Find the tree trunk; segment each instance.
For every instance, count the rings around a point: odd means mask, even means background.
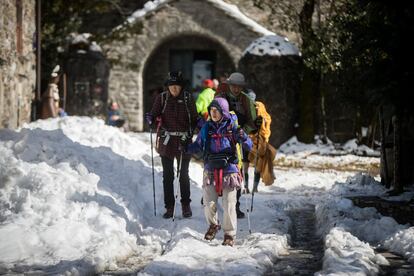
[[[398,115],[393,116],[394,134],[394,189],[395,193],[399,194],[403,192],[403,189],[401,179],[401,162],[400,164],[401,158],[401,146],[400,125],[400,119]]]
[[[320,97],[314,97],[319,94],[319,89],[320,73],[304,65],[303,76],[301,90],[299,100],[299,105],[300,109],[299,114],[299,120],[298,139],[303,142],[309,143],[314,141],[314,136],[317,131],[316,128],[315,111],[318,110],[318,104],[316,100]],[[315,0],[306,0],[299,15],[299,27],[302,39],[302,51],[304,60],[305,58],[312,54],[312,49],[317,40],[316,36],[312,28],[312,18],[315,7]]]
[[[314,120],[315,122],[314,109],[316,104],[314,94],[314,83],[313,78],[315,77],[312,71],[305,67],[302,82],[300,94],[299,99],[299,118],[298,139],[305,143],[311,143],[314,141],[315,127]]]
[[[388,163],[386,151],[386,137],[384,121],[383,108],[384,107],[380,106],[379,115],[380,132],[381,140],[381,169],[383,172],[383,176],[385,177],[381,177],[381,183],[385,185],[386,188],[389,188],[390,186],[388,174]]]

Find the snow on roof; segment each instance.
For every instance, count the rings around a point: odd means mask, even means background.
[[[78,34],[72,33],[71,36],[73,37],[71,41],[71,44],[75,44],[82,43],[89,44],[89,39],[92,35],[89,33],[84,33]]]
[[[102,48],[94,41],[93,40],[90,46],[89,45],[89,50],[91,51],[98,52],[102,52]]]
[[[253,55],[262,56],[267,55],[272,56],[301,55],[297,47],[293,43],[289,42],[288,38],[284,37],[275,34],[273,35],[267,35],[259,38],[253,41],[246,49],[243,53],[243,56],[249,53]]]
[[[143,8],[135,11],[132,15],[127,18],[126,21],[131,24],[135,22],[139,19],[143,17],[147,14],[153,11],[158,9],[161,5],[172,1],[173,0],[152,0],[154,1],[149,1],[145,3]]]
[[[211,3],[215,6],[223,10],[229,15],[237,20],[241,23],[249,27],[254,31],[258,33],[262,33],[264,35],[274,35],[274,33],[270,31],[247,16],[241,12],[237,6],[232,4],[229,4],[221,0],[206,0]]]
[[[212,4],[216,7],[224,11],[228,15],[232,17],[244,25],[248,27],[257,33],[265,35],[273,35],[274,33],[270,31],[258,23],[241,12],[237,6],[232,4],[227,3],[222,0],[205,0]],[[142,18],[149,13],[159,9],[164,4],[174,1],[175,0],[152,0],[154,1],[149,1],[145,3],[143,8],[136,11],[130,16],[125,20],[131,24]],[[122,28],[119,25],[116,29]]]

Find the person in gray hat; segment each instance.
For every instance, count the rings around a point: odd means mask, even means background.
[[[229,109],[237,115],[238,119],[238,124],[248,135],[258,130],[255,124],[256,116],[256,110],[254,101],[251,100],[247,94],[243,91],[246,85],[244,75],[238,72],[233,72],[225,82],[229,87],[229,91],[224,91],[220,93],[216,93],[216,97],[221,97],[226,98],[229,104]],[[249,153],[247,150],[243,150],[243,166],[245,185],[245,190],[247,194],[249,192],[248,183],[248,172],[249,162],[248,157]],[[244,213],[240,209],[240,202],[241,190],[238,190],[237,197],[236,210],[238,218],[244,218]]]

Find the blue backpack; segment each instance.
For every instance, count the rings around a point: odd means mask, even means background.
[[[203,157],[204,161],[208,163],[211,168],[224,168],[231,164],[237,164],[241,163],[240,152],[240,146],[234,138],[234,131],[238,129],[237,117],[234,113],[230,113],[230,122],[228,122],[224,133],[215,133],[212,129],[212,121],[207,121],[201,131],[201,135],[204,141],[203,150]],[[216,148],[214,153],[211,150],[211,143],[212,139],[215,140],[215,145],[224,146],[224,148]],[[219,139],[219,142],[216,140]]]

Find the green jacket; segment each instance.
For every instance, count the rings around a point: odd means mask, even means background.
[[[204,114],[208,112],[208,107],[213,100],[214,98],[215,92],[213,89],[209,88],[205,88],[199,95],[197,98],[196,103],[196,105],[197,113],[203,116],[204,116]]]

